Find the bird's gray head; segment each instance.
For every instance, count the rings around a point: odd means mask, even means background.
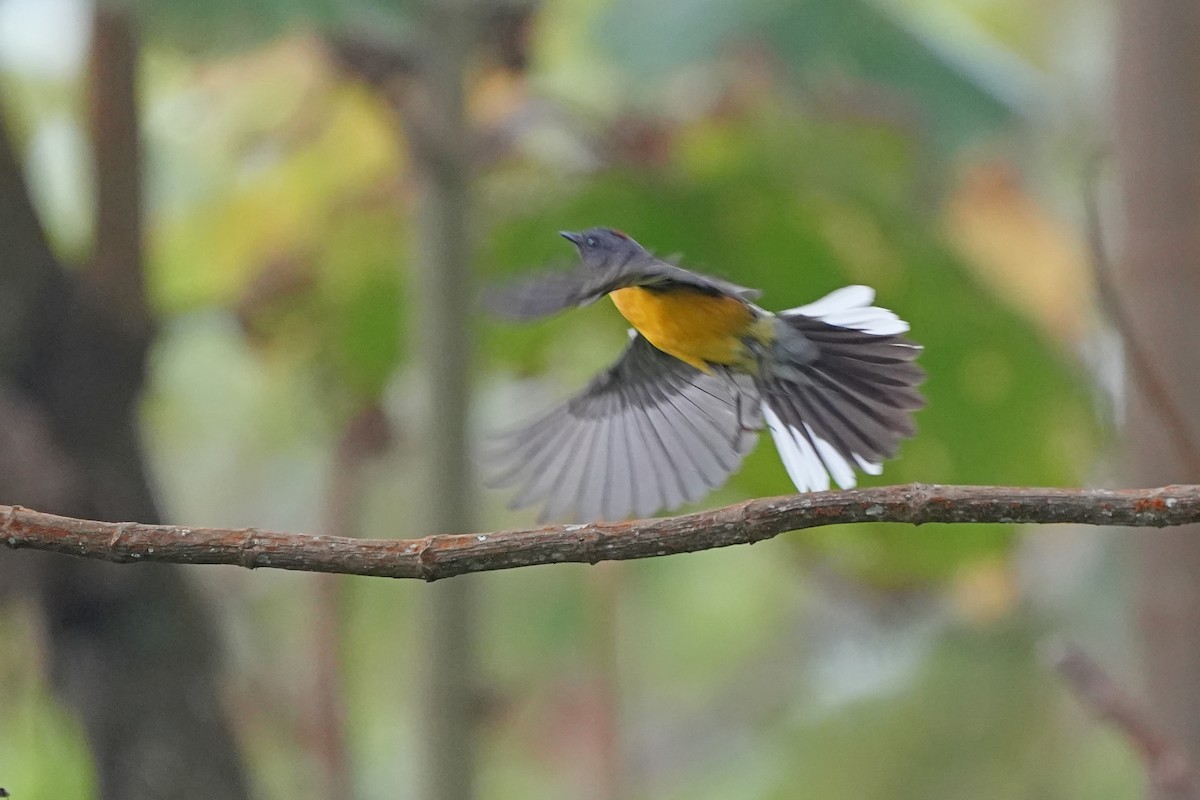
[[[595,227],[577,233],[564,231],[559,234],[573,243],[579,251],[583,263],[587,266],[596,268],[623,265],[639,254],[645,252],[637,242],[623,232],[611,228]]]

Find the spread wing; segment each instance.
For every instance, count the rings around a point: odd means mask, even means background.
[[[749,382],[731,383],[735,378],[706,374],[658,350],[637,334],[617,362],[574,397],[541,418],[494,439],[492,486],[517,488],[512,508],[544,504],[540,519],[587,521],[642,516],[697,500],[726,481],[755,443],[761,420],[757,392]]]
[[[551,315],[567,309],[591,304],[611,292],[635,284],[639,275],[627,272],[578,268],[571,271],[541,273],[519,279],[507,285],[489,289],[484,298],[484,306],[497,315],[516,320],[534,319]]]
[[[673,286],[686,286],[709,293],[732,295],[751,300],[758,296],[758,292],[717,278],[692,272],[660,260],[647,258],[643,263],[631,263],[604,269],[585,267],[563,272],[547,272],[516,280],[508,285],[492,288],[485,294],[484,305],[492,312],[511,319],[526,320],[549,316],[564,310],[590,304],[613,291],[635,285],[667,289]]]

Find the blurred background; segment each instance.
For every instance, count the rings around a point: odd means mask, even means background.
[[[504,325],[473,310],[482,285],[574,258],[555,231],[609,224],[691,267],[763,289],[766,308],[798,306],[846,283],[867,283],[911,324],[929,375],[918,434],[871,484],[909,482],[1114,486],[1196,481],[1192,425],[1199,420],[1200,172],[1200,11],[1182,0],[710,0],[505,2],[386,0],[0,0],[0,501],[74,516],[396,538],[531,524],[477,480],[481,437],[573,392],[621,350],[625,327],[608,302],[534,325]],[[116,566],[0,550],[0,785],[19,798],[856,798],[1126,798],[1144,793],[1145,771],[1121,733],[1088,715],[1045,662],[1044,642],[1060,634],[1083,644],[1200,760],[1200,547],[1181,532],[860,525],[790,534],[760,545],[639,562],[541,567],[423,584],[219,567]],[[766,442],[704,507],[792,491],[772,446]],[[1150,385],[1122,365],[1133,333]],[[1087,233],[1090,204],[1103,237]]]

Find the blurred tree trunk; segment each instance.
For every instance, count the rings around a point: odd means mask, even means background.
[[[470,0],[435,0],[429,8],[425,61],[403,107],[409,142],[422,190],[417,229],[421,374],[426,388],[428,486],[425,525],[434,534],[469,532],[474,526],[475,497],[467,443],[468,379],[473,292],[469,278],[471,244],[470,195],[472,160],[465,110],[465,75],[484,4]],[[421,734],[423,779],[422,796],[430,800],[467,800],[475,795],[477,693],[475,639],[475,580],[461,578],[428,586],[423,652],[426,656]]]
[[[1152,365],[1165,382],[1171,401],[1192,425],[1200,426],[1200,55],[1200,5],[1192,0],[1123,0],[1118,4],[1116,80],[1116,150],[1123,194],[1123,249],[1119,287],[1139,340],[1157,362]],[[1137,537],[1140,603],[1139,621],[1148,684],[1156,709],[1190,755],[1193,766],[1200,765],[1200,531],[1192,526]],[[1128,480],[1138,486],[1200,481],[1200,476],[1184,470],[1177,446],[1143,388],[1130,379],[1126,447]]]
[[[619,562],[604,562],[597,564],[590,581],[595,616],[591,623],[594,639],[592,661],[596,665],[598,712],[595,734],[595,767],[591,778],[592,796],[598,800],[621,800],[631,796],[631,792],[622,727],[620,656],[620,606],[625,584],[625,567]]]
[[[89,124],[96,172],[97,230],[94,256],[82,271],[69,274],[53,255],[30,199],[14,146],[0,117],[0,365],[0,443],[9,448],[0,475],[0,497],[65,514],[115,521],[159,519],[141,459],[136,413],[152,331],[142,289],[140,159],[136,94],[137,44],[127,15],[102,8],[96,10],[89,75]],[[21,553],[4,555],[0,570],[36,596],[47,632],[48,666],[54,687],[81,719],[90,742],[103,798],[246,797],[246,788],[239,756],[221,712],[214,659],[216,643],[211,623],[177,569],[146,565],[137,569]]]

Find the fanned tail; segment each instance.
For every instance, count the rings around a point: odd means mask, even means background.
[[[764,416],[789,475],[799,491],[829,490],[831,477],[841,489],[856,486],[855,468],[870,474],[880,474],[883,461],[896,454],[900,440],[916,433],[912,414],[926,403],[917,388],[926,375],[914,362],[922,348],[904,337],[910,326],[890,311],[872,306],[874,291],[864,286],[848,286],[808,305],[787,311],[776,316],[776,336],[756,378]]]

